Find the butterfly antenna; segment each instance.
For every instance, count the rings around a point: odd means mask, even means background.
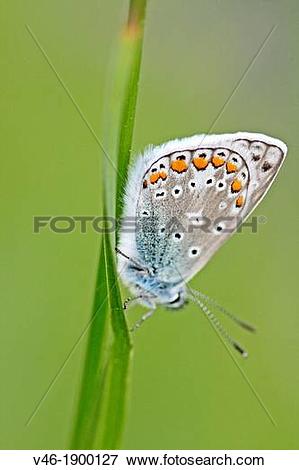
[[[196,290],[192,289],[192,293],[197,297],[198,296],[202,299],[204,300],[212,306],[216,308],[237,324],[246,330],[250,332],[256,332],[256,328],[252,325],[239,318],[235,315],[226,309],[222,306],[216,301],[205,294]]]
[[[218,319],[200,299],[193,294],[197,293],[198,292],[191,289],[190,289],[193,295],[193,299],[194,301],[208,318],[215,328],[225,341],[226,341],[235,349],[240,353],[243,358],[247,358],[248,356],[248,352],[236,341],[229,335],[223,326]]]

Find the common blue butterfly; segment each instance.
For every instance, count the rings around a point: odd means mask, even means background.
[[[248,216],[264,196],[274,180],[282,164],[288,148],[282,141],[262,134],[239,132],[234,134],[212,135],[197,135],[187,138],[174,140],[155,147],[149,147],[138,158],[129,173],[124,200],[124,220],[129,218],[134,225],[134,230],[127,231],[123,222],[118,249],[118,268],[121,278],[134,294],[134,299],[150,309],[136,325],[136,329],[161,304],[170,308],[177,308],[183,305],[187,297],[192,298],[213,321],[213,315],[205,303],[211,303],[227,314],[232,315],[206,296],[186,287],[186,282],[202,269],[216,251]],[[236,344],[223,329],[222,334],[245,356],[245,351]],[[241,325],[247,325],[234,317]]]

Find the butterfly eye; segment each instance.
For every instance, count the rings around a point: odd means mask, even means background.
[[[181,301],[181,295],[179,292],[178,294],[175,298],[175,299],[169,302],[168,305],[176,305],[180,303]]]

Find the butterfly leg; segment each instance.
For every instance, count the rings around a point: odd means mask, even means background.
[[[142,324],[149,318],[153,315],[154,311],[154,308],[143,315],[135,324],[130,330],[131,333],[133,333],[138,329],[139,329]]]
[[[136,304],[139,300],[143,298],[143,297],[144,296],[141,295],[131,298],[130,297],[125,300],[123,304],[123,309],[126,310],[130,307]]]

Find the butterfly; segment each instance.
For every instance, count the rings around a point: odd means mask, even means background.
[[[170,141],[158,146],[150,146],[139,156],[129,172],[125,189],[123,218],[117,250],[118,254],[118,271],[123,281],[135,296],[131,301],[136,301],[147,307],[148,311],[134,327],[135,330],[152,314],[159,304],[173,309],[181,307],[188,298],[198,304],[214,323],[222,335],[243,355],[248,355],[228,334],[217,320],[206,304],[210,303],[246,328],[251,329],[249,325],[235,317],[207,296],[188,287],[187,282],[204,267],[220,246],[235,232],[265,195],[273,182],[287,154],[287,147],[282,141],[265,135],[256,133],[239,132],[234,134],[212,135],[199,135]]]

